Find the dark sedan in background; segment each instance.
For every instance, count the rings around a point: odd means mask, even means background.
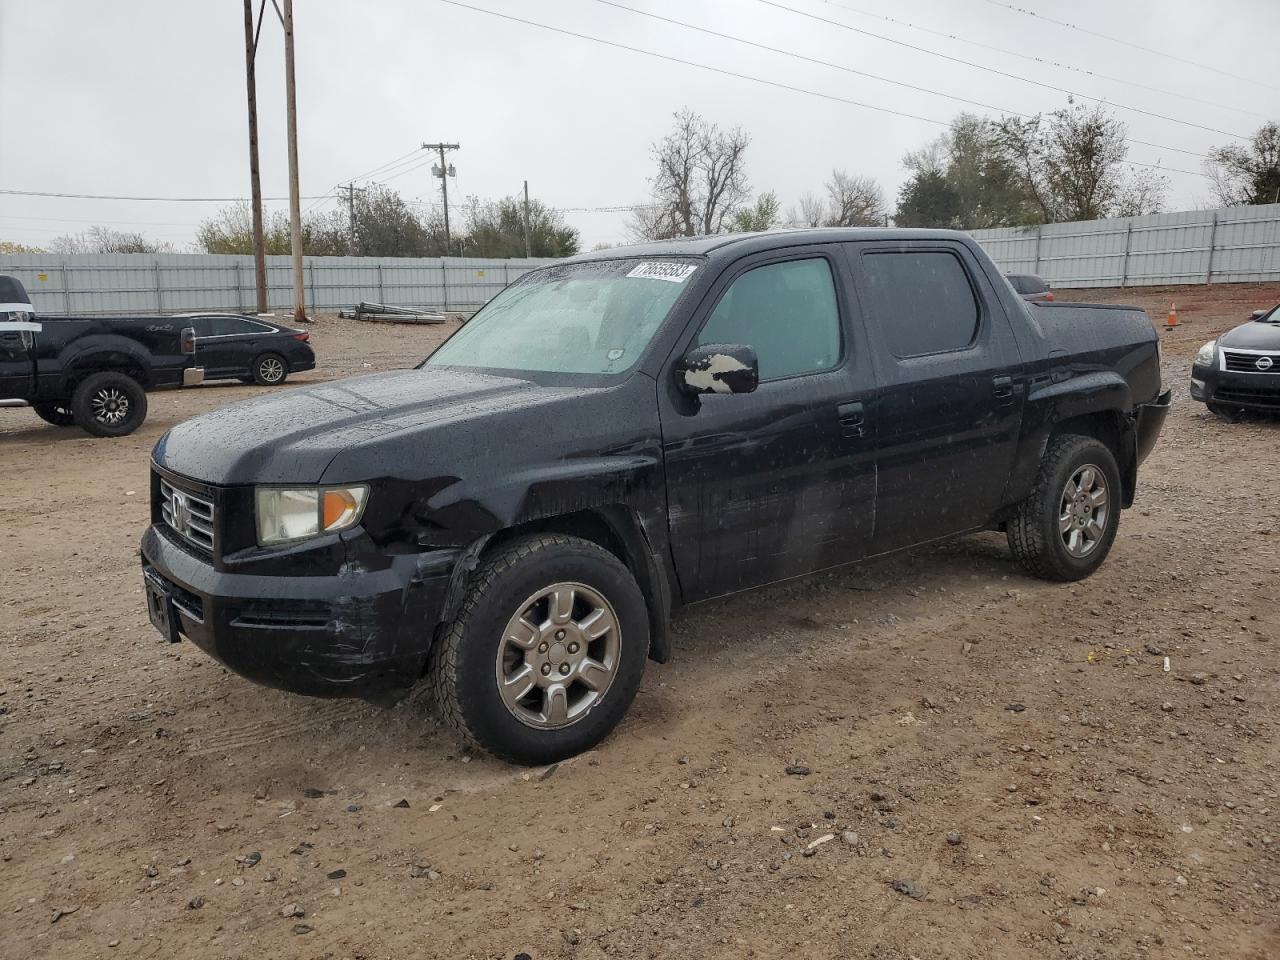
[[[289,374],[315,368],[315,355],[309,343],[309,333],[260,319],[230,314],[193,314],[185,317],[195,329],[197,357],[205,372],[205,379],[238,379],[263,385],[276,385],[284,382]]]
[[[1008,274],[1007,278],[1018,294],[1025,300],[1029,302],[1053,302],[1055,298],[1047,281],[1040,277],[1032,274]]]
[[[1250,320],[1202,346],[1195,359],[1192,370],[1191,398],[1206,404],[1210,412],[1232,421],[1244,410],[1280,413],[1280,305],[1268,311],[1256,310]]]

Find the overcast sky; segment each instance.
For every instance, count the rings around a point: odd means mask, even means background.
[[[1162,146],[1132,145],[1130,159],[1198,172],[1203,152],[1280,115],[1280,74],[1275,69],[1280,7],[1278,0],[1018,0],[1016,6],[1191,62],[1183,62],[1021,13],[993,0],[621,0],[617,3],[829,63],[991,105],[983,108],[666,23],[596,0],[465,0],[469,5],[812,92],[801,93],[663,60],[433,0],[295,0],[301,183],[303,195],[319,196],[432,140],[460,142],[449,200],[510,194],[527,178],[533,195],[563,209],[635,204],[648,196],[649,145],[667,131],[672,112],[686,106],[725,126],[741,125],[752,134],[747,167],[753,190],[775,190],[786,207],[838,169],[876,176],[892,200],[903,180],[902,154],[936,136],[958,111],[1035,113],[1063,106],[1067,95],[803,16],[798,11],[1115,104],[1131,138]],[[248,195],[242,4],[236,0],[0,0],[0,189],[116,195],[236,197]],[[98,222],[189,248],[196,224],[219,204],[66,199],[0,195],[0,238],[40,245]],[[269,3],[257,64],[264,194],[281,198],[287,191],[282,31]],[[430,167],[407,162],[376,176],[412,199],[439,202]],[[569,212],[587,247],[627,237],[623,213]],[[1193,173],[1170,173],[1169,209],[1208,205],[1207,181]],[[842,99],[915,115],[917,120],[846,103]],[[1121,103],[1184,123],[1120,109]],[[1039,63],[990,48],[1044,58]]]

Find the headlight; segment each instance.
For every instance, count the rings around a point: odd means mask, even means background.
[[[264,546],[301,540],[350,528],[359,522],[368,496],[369,488],[365,484],[347,487],[311,487],[299,488],[259,487],[256,491],[257,542]]]
[[[1212,366],[1216,352],[1216,339],[1203,345],[1198,352],[1195,359],[1195,364],[1203,366]]]

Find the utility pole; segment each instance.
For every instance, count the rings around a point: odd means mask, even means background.
[[[292,259],[293,263],[294,319],[299,322],[307,322],[304,289],[302,233],[300,202],[295,70],[292,0],[284,0],[283,24],[285,37],[285,52],[290,208]]]
[[[456,176],[456,170],[452,165],[446,166],[445,151],[461,149],[458,143],[442,143],[423,144],[423,149],[437,150],[439,155],[439,166],[433,165],[432,174],[441,178],[444,213],[444,223],[446,239],[446,251],[451,250],[451,239],[449,221],[449,212],[447,186],[447,176]]]
[[[531,258],[530,235],[530,209],[528,185],[528,180],[523,181],[523,190],[524,200],[523,204],[524,218],[524,230],[525,252],[526,259]]]
[[[258,36],[261,26],[261,9],[258,18],[258,28],[255,32],[252,0],[244,0],[244,19],[249,142],[253,231],[253,241],[256,283],[256,310],[258,314],[266,313],[269,308],[267,294],[262,198],[259,163],[255,65]]]
[[[356,218],[354,200],[355,193],[358,192],[353,183],[348,185],[346,189],[348,195],[347,199],[349,216],[349,250],[348,255],[354,256],[357,252],[357,241]]]

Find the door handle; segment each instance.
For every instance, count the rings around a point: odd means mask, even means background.
[[[994,394],[997,399],[1002,405],[1006,405],[1012,402],[1014,394],[1014,386],[1012,377],[1008,376],[995,376],[992,381]]]
[[[843,436],[853,438],[863,437],[865,433],[865,416],[864,405],[862,401],[848,401],[838,405],[836,409]]]

